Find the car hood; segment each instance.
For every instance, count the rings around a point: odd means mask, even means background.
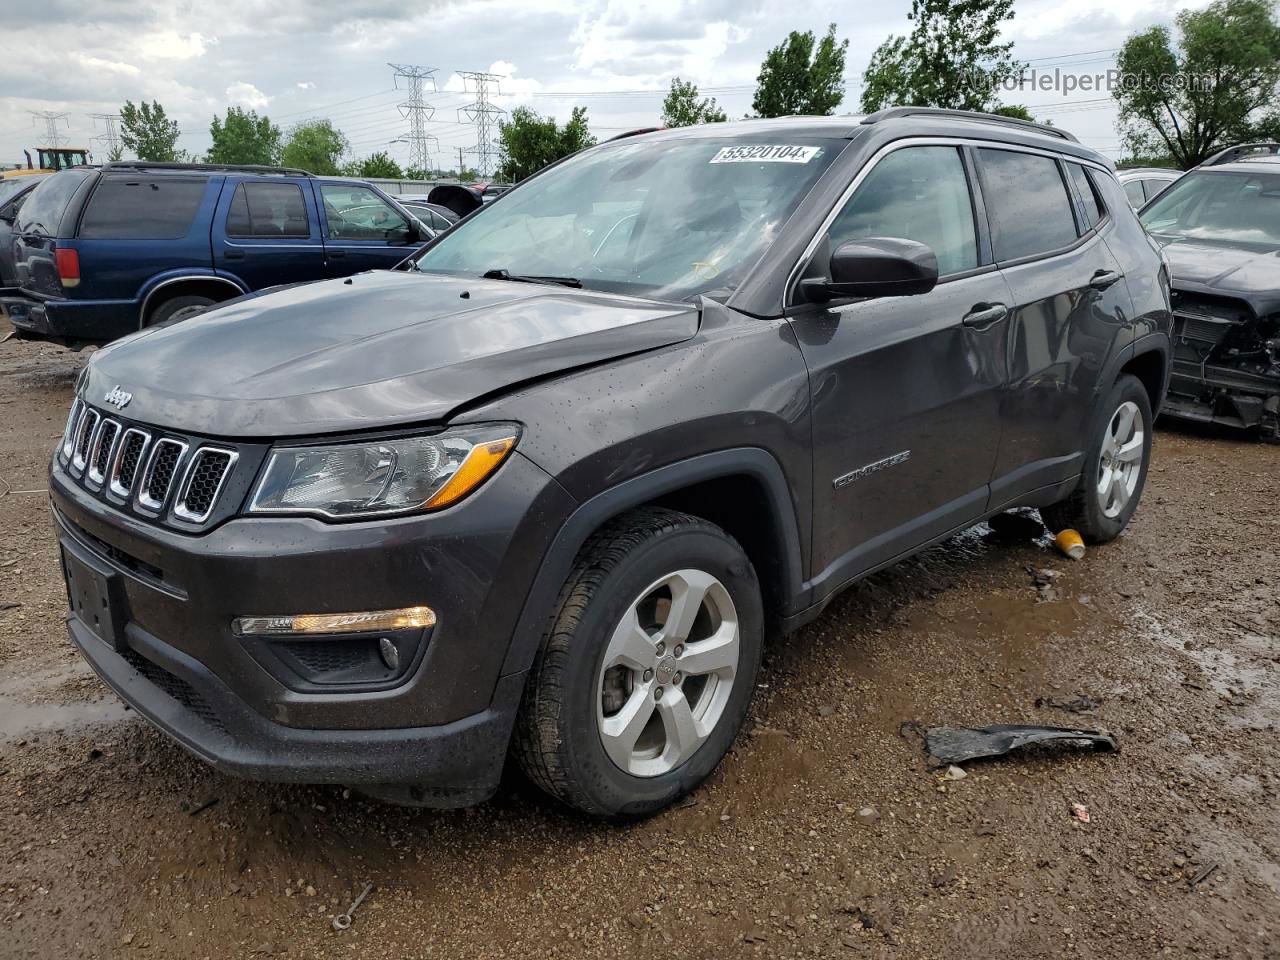
[[[461,406],[529,380],[684,341],[696,334],[700,312],[692,305],[662,303],[548,285],[383,271],[287,288],[265,296],[240,300],[175,325],[141,332],[101,350],[91,359],[81,391],[85,401],[100,406],[115,387],[132,396],[121,416],[174,430],[223,437],[283,437],[442,421]]]
[[[1234,296],[1249,301],[1260,315],[1272,312],[1280,302],[1280,249],[1260,250],[1157,236],[1170,265],[1174,287]]]

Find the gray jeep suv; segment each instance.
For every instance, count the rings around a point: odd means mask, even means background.
[[[1095,544],[1116,538],[1137,508],[1169,367],[1169,276],[1106,160],[1060,130],[983,115],[900,108],[861,118],[784,118],[651,132],[610,141],[543,170],[435,240],[396,269],[301,285],[227,303],[199,317],[123,339],[90,359],[51,467],[51,497],[71,603],[70,637],[103,679],[152,723],[222,771],[258,779],[344,783],[397,802],[444,806],[478,802],[495,791],[509,750],[535,782],[569,805],[595,815],[644,816],[697,787],[731,746],[749,708],[765,638],[794,632],[855,580],[1012,506],[1039,507],[1051,528],[1074,527]]]

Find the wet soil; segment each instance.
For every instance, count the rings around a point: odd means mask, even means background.
[[[1160,429],[1144,503],[1125,537],[1072,563],[1045,540],[999,545],[982,525],[852,589],[810,627],[770,648],[749,727],[710,782],[679,807],[637,826],[592,823],[558,809],[513,775],[489,804],[447,814],[385,807],[339,789],[241,783],[216,774],[143,723],[99,683],[64,640],[63,595],[47,514],[44,473],[82,357],[51,346],[0,344],[0,957],[670,957],[1019,957],[1280,957],[1280,548],[1280,450],[1242,437]],[[1035,722],[1113,730],[1123,747],[1117,755],[1047,747],[968,765],[961,781],[927,769],[918,731],[930,725]],[[335,933],[330,920],[366,882],[375,886],[349,931]],[[1068,702],[1083,694],[1100,704],[1085,714],[1036,705],[1037,698]],[[1047,590],[1037,590],[1028,569],[1056,571]]]

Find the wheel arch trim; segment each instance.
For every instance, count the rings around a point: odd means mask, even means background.
[[[143,296],[138,315],[140,329],[144,324],[152,301],[158,291],[176,284],[187,283],[207,282],[221,284],[234,291],[233,296],[240,296],[250,291],[229,278],[210,273],[186,273],[176,276],[172,276],[151,285]]]
[[[805,606],[802,551],[796,508],[779,461],[765,449],[746,447],[712,452],[669,464],[623,482],[581,503],[562,523],[546,553],[522,606],[521,616],[511,640],[501,673],[502,677],[529,669],[557,598],[585,541],[601,526],[626,511],[703,482],[743,475],[759,482],[772,506],[782,556],[784,609],[780,611],[784,617]]]

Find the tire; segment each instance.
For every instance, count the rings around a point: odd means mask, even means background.
[[[1149,397],[1142,383],[1133,375],[1123,374],[1116,382],[1098,410],[1091,428],[1091,436],[1079,487],[1066,499],[1041,509],[1041,515],[1047,527],[1055,533],[1065,529],[1075,529],[1087,543],[1100,544],[1114,540],[1128,525],[1139,503],[1149,468],[1153,420]],[[1134,432],[1127,441],[1121,435],[1120,446],[1134,445],[1136,431],[1141,429],[1142,435],[1133,448],[1140,451],[1141,460],[1134,467],[1129,459],[1113,459],[1112,452],[1116,447],[1112,436],[1124,427],[1123,416],[1134,414]]]
[[[144,325],[146,327],[153,327],[183,320],[200,313],[218,302],[208,297],[187,295],[174,297],[168,300],[164,301],[152,310]]]
[[[535,784],[570,807],[595,816],[631,819],[654,814],[695,788],[714,770],[733,742],[746,716],[760,663],[764,626],[761,596],[755,570],[739,544],[719,527],[696,517],[666,509],[646,507],[611,522],[587,542],[558,599],[551,624],[537,654],[525,690],[513,742],[514,757]],[[702,596],[692,631],[667,622],[666,613],[696,605],[677,599]],[[733,656],[737,663],[714,672],[680,671],[680,665],[706,667]],[[628,655],[648,656],[646,673]],[[625,730],[640,731],[631,750],[630,739]],[[633,645],[618,646],[620,636],[633,639]],[[736,624],[736,655],[729,651]],[[616,651],[626,647],[626,655],[615,663]]]

